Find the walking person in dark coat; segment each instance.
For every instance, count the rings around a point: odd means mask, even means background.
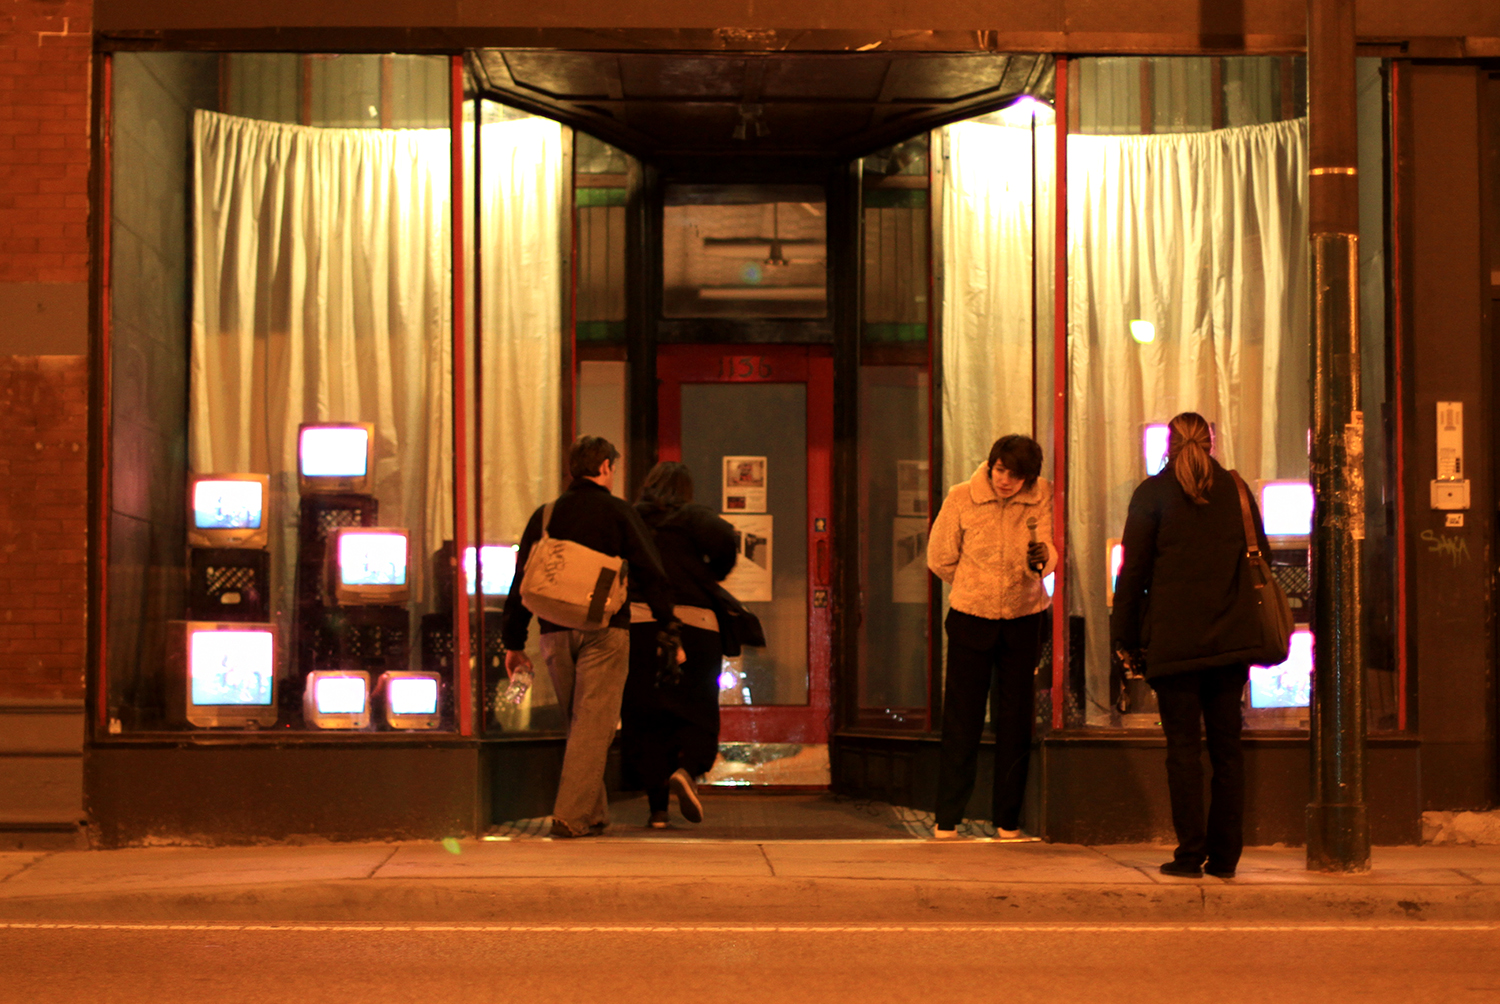
[[[1115,588],[1111,627],[1114,648],[1131,669],[1140,669],[1155,692],[1166,741],[1169,794],[1178,844],[1173,860],[1160,866],[1164,875],[1233,877],[1243,846],[1244,771],[1241,744],[1241,698],[1248,675],[1248,654],[1260,647],[1260,624],[1248,614],[1241,595],[1241,572],[1246,546],[1239,494],[1234,477],[1212,458],[1212,428],[1200,414],[1188,412],[1174,417],[1169,424],[1168,462],[1162,471],[1141,483],[1132,495],[1123,537],[1123,561]],[[1212,772],[1210,803],[1205,821],[1201,749],[1205,729]],[[1253,496],[1248,502],[1263,554],[1269,550]]]
[[[724,580],[734,566],[737,554],[735,528],[706,507],[692,503],[693,485],[688,467],[676,462],[661,462],[648,473],[635,509],[652,532],[666,571],[685,660],[664,664],[658,653],[656,617],[633,581],[630,592],[632,614],[630,660],[622,710],[622,755],[628,786],[638,785],[647,791],[652,829],[668,826],[669,793],[676,793],[681,814],[692,823],[704,818],[694,779],[710,770],[718,753],[719,719],[719,684],[723,653],[711,584]]]

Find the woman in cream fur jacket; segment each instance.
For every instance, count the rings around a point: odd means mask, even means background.
[[[1000,438],[969,481],[952,487],[931,529],[927,559],[933,573],[952,585],[946,626],[948,647],[939,778],[934,837],[952,839],[974,788],[987,695],[995,734],[992,818],[1001,838],[1020,839],[1020,813],[1029,765],[1034,697],[1034,674],[1038,659],[1043,616],[1050,602],[1042,581],[1056,566],[1057,554],[1052,542],[1052,487],[1040,474],[1043,451],[1029,436],[1011,435]]]

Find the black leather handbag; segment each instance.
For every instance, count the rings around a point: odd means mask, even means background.
[[[1247,485],[1237,471],[1230,471],[1238,489],[1246,547],[1241,573],[1251,585],[1248,602],[1254,606],[1248,615],[1255,618],[1260,628],[1261,646],[1252,652],[1248,661],[1253,665],[1272,666],[1283,662],[1288,658],[1290,638],[1293,630],[1293,617],[1288,600],[1259,547],[1259,538],[1252,521]]]

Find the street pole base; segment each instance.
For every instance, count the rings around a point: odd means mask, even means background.
[[[1369,871],[1371,866],[1370,839],[1366,807],[1362,804],[1352,805],[1324,805],[1312,804],[1307,807],[1307,837],[1306,854],[1307,870],[1334,873],[1357,873]]]

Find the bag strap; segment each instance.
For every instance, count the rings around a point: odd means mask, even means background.
[[[549,538],[548,530],[555,503],[555,501],[544,504],[542,516],[541,537],[545,539]]]
[[[1260,552],[1258,536],[1255,532],[1252,519],[1246,483],[1236,470],[1231,470],[1230,473],[1236,484],[1242,518],[1243,530],[1247,554],[1253,558],[1260,557]]]

